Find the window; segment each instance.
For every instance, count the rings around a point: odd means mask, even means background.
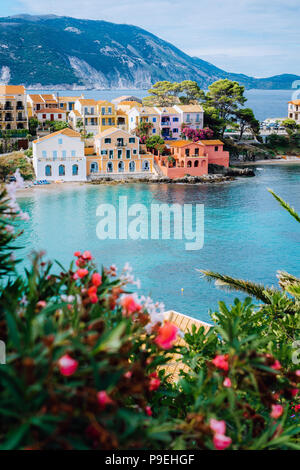
[[[45,158],[47,157],[47,152],[48,151],[44,150],[42,152],[42,157]]]
[[[84,113],[87,114],[88,114],[88,109],[86,106],[84,109]]]
[[[51,176],[52,174],[52,172],[51,165],[46,165],[45,170],[45,176]]]
[[[135,138],[129,138],[129,143],[135,143]]]
[[[152,131],[153,134],[156,134],[156,129],[153,128]]]
[[[42,118],[45,119],[46,119],[46,114],[42,114]]]
[[[109,150],[109,159],[113,159],[114,157],[114,151],[113,150]]]
[[[110,118],[108,118],[108,125],[112,125],[112,119]]]
[[[157,122],[157,118],[155,117],[154,116],[152,120],[154,124],[155,123]]]
[[[62,118],[62,114],[58,114],[58,119],[61,119]]]
[[[102,125],[105,126],[106,120],[105,118],[102,118]]]
[[[187,114],[187,122],[190,122],[190,114]]]
[[[98,171],[98,163],[96,162],[92,162],[90,166],[90,172],[93,173],[97,173]]]
[[[178,128],[174,128],[173,131],[173,133],[178,133]]]
[[[107,150],[101,150],[101,155],[107,155]]]
[[[150,167],[149,162],[148,160],[144,160],[142,164],[142,167],[143,171],[149,171]]]
[[[74,157],[76,157],[76,151],[74,150],[71,151],[71,156]]]
[[[198,113],[196,116],[196,122],[199,122],[200,120],[200,116]]]
[[[63,165],[59,165],[59,176],[65,176],[65,166]]]
[[[105,138],[104,143],[106,144],[110,144],[111,142],[111,138]]]
[[[103,114],[104,116],[105,112],[105,107],[102,107],[101,110],[101,114]]]
[[[73,176],[77,176],[78,174],[78,165],[73,165],[72,168],[72,174]]]
[[[136,155],[137,154],[137,150],[135,149],[133,149],[133,155]]]
[[[62,144],[63,142],[62,138],[59,138],[58,141],[59,144]]]
[[[118,164],[118,172],[123,172],[124,170],[124,162],[122,161],[121,160]]]
[[[94,108],[92,106],[91,110],[91,114],[94,114]]]
[[[198,157],[199,153],[199,148],[195,148],[195,155],[197,155]]]
[[[112,108],[110,107],[108,107],[108,114],[112,114]]]
[[[190,153],[189,149],[185,149],[185,156],[189,156],[190,154]]]
[[[53,158],[54,160],[57,159],[57,151],[55,151],[57,150],[53,151],[52,156],[53,154]]]
[[[191,168],[192,164],[191,161],[188,161],[187,163],[187,167],[190,168]]]
[[[195,160],[194,165],[194,167],[198,167],[199,163],[199,161],[197,160]]]
[[[131,153],[130,149],[127,149],[126,152],[126,158],[129,159],[131,158]]]
[[[133,161],[132,160],[129,164],[129,170],[130,172],[134,172],[135,170],[135,162]]]
[[[120,149],[118,149],[118,159],[121,159],[122,157],[122,150]]]
[[[109,173],[113,172],[113,166],[112,162],[108,162],[107,165],[107,172]]]
[[[62,157],[65,161],[67,155],[65,154],[67,154],[66,150],[63,150],[62,153]]]
[[[174,117],[173,120],[173,122],[179,122],[179,118],[178,117]]]
[[[218,146],[215,146],[215,152],[218,152],[219,148]]]

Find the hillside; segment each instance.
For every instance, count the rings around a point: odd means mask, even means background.
[[[119,88],[148,88],[158,80],[181,81],[185,79],[195,79],[203,89],[218,78],[228,78],[237,80],[248,88],[260,88],[273,89],[290,88],[293,81],[300,78],[292,75],[284,75],[263,79],[256,79],[243,75],[228,73],[201,59],[189,56],[171,44],[136,26],[117,24],[101,21],[83,20],[65,17],[19,15],[14,17],[0,18],[0,74],[1,81],[24,84],[28,87],[39,88],[44,87],[55,88],[96,88],[100,89]]]

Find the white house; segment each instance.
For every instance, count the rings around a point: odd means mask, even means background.
[[[36,111],[37,118],[39,122],[43,123],[47,121],[66,121],[66,111],[62,109],[56,108],[44,108]]]
[[[186,124],[190,127],[194,129],[202,129],[204,126],[204,111],[201,105],[195,104],[188,105],[174,105],[175,110],[179,113],[180,117],[180,124]]]
[[[75,122],[79,119],[82,121],[84,129],[86,133],[96,135],[99,131],[99,122],[98,103],[93,99],[86,99],[80,98],[75,101],[74,112],[71,112],[69,117],[71,121],[75,118]]]
[[[134,132],[140,123],[151,123],[151,129],[149,130],[150,134],[155,135],[160,135],[160,115],[156,108],[152,107],[144,106],[146,107],[134,107],[128,111],[128,127],[130,132]]]
[[[289,118],[295,120],[297,124],[300,124],[300,101],[299,99],[295,99],[297,100],[289,101],[288,112],[289,113],[288,116]]]
[[[84,143],[81,139],[81,135],[77,132],[66,127],[65,129],[52,133],[33,142],[33,164],[37,180],[45,179],[51,181],[59,180],[68,181],[86,181],[86,159],[84,153]]]

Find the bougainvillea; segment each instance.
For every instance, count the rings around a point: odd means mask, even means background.
[[[207,140],[212,138],[214,134],[212,130],[207,127],[203,129],[197,129],[191,128],[186,125],[182,125],[182,134],[189,140],[196,142],[200,140]]]

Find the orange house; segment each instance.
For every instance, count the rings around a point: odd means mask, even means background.
[[[217,164],[228,167],[229,165],[229,153],[223,150],[223,142],[216,140],[211,140],[194,142],[185,140],[179,141],[167,141],[166,145],[170,152],[170,155],[159,155],[155,157],[156,161],[164,175],[170,178],[180,178],[186,175],[195,176],[200,176],[208,174],[208,164],[211,163]]]

